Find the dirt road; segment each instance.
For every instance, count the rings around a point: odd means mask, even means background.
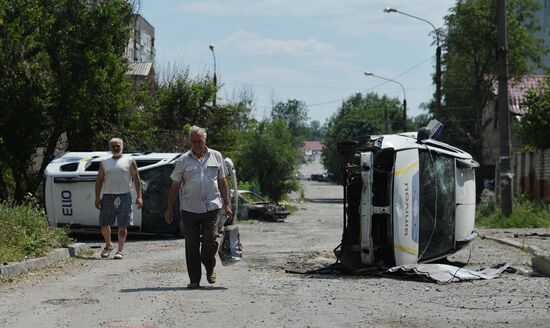
[[[127,247],[127,257],[120,261],[99,259],[99,250],[92,256],[75,259],[0,287],[0,327],[507,327],[548,327],[550,320],[550,279],[529,277],[505,272],[499,279],[443,285],[375,276],[348,276],[333,274],[302,275],[285,273],[285,269],[310,269],[323,267],[335,261],[332,250],[339,244],[342,226],[341,187],[319,182],[304,181],[306,197],[314,202],[299,204],[299,211],[282,223],[239,223],[244,251],[244,261],[232,266],[217,266],[218,283],[209,286],[203,277],[203,289],[187,290],[188,277],[185,271],[183,239],[131,240]],[[506,262],[515,267],[525,267],[531,257],[521,251],[489,240],[477,238],[470,246],[449,259],[468,263],[467,268],[476,269]]]

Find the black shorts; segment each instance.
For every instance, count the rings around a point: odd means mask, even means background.
[[[133,223],[132,206],[132,200],[131,193],[127,193],[123,194],[104,194],[101,200],[101,206],[99,218],[100,226],[110,226],[114,225],[116,220],[118,228],[123,228],[127,227]]]

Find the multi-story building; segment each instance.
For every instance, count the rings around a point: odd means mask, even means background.
[[[125,51],[125,57],[127,57],[130,62],[136,62],[149,61],[154,62],[155,58],[155,50],[154,46],[155,40],[155,28],[144,18],[138,14],[134,14],[132,25],[132,32],[130,36],[128,44]]]
[[[154,46],[155,42],[155,29],[148,21],[139,14],[135,14],[132,21],[132,31],[125,52],[125,56],[129,62],[129,69],[127,75],[131,77],[136,84],[140,84],[149,79],[154,79],[154,70],[155,50]]]

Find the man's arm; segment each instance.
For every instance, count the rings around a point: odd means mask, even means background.
[[[137,194],[136,204],[138,209],[142,207],[143,203],[142,196],[141,185],[140,178],[136,161],[132,159],[131,170],[131,175],[134,182],[136,194]]]
[[[229,194],[229,190],[226,178],[224,177],[220,179],[218,179],[218,184],[220,192],[224,205],[224,207],[225,213],[228,218],[229,223],[232,219],[232,215],[233,213],[231,207],[231,200]]]
[[[166,223],[170,224],[173,220],[173,211],[175,199],[179,191],[181,184],[181,182],[177,181],[172,181],[169,191],[167,205],[164,216]]]
[[[98,174],[96,178],[95,189],[95,207],[98,209],[102,208],[101,207],[101,200],[100,196],[105,176],[104,170],[101,161],[99,167],[98,172]]]

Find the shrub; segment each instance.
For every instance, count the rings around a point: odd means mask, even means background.
[[[510,217],[504,217],[498,205],[483,205],[479,206],[476,212],[476,222],[479,227],[486,228],[546,228],[550,227],[550,206],[546,203],[532,200],[523,195],[514,197],[513,207],[513,211]]]
[[[24,204],[18,205],[8,202],[4,202],[0,203],[0,263],[20,261],[27,257],[35,257],[43,255],[53,248],[62,247],[67,247],[71,240],[66,230],[57,228],[53,228],[48,225],[46,214],[39,207],[35,201],[30,200],[26,200]]]

